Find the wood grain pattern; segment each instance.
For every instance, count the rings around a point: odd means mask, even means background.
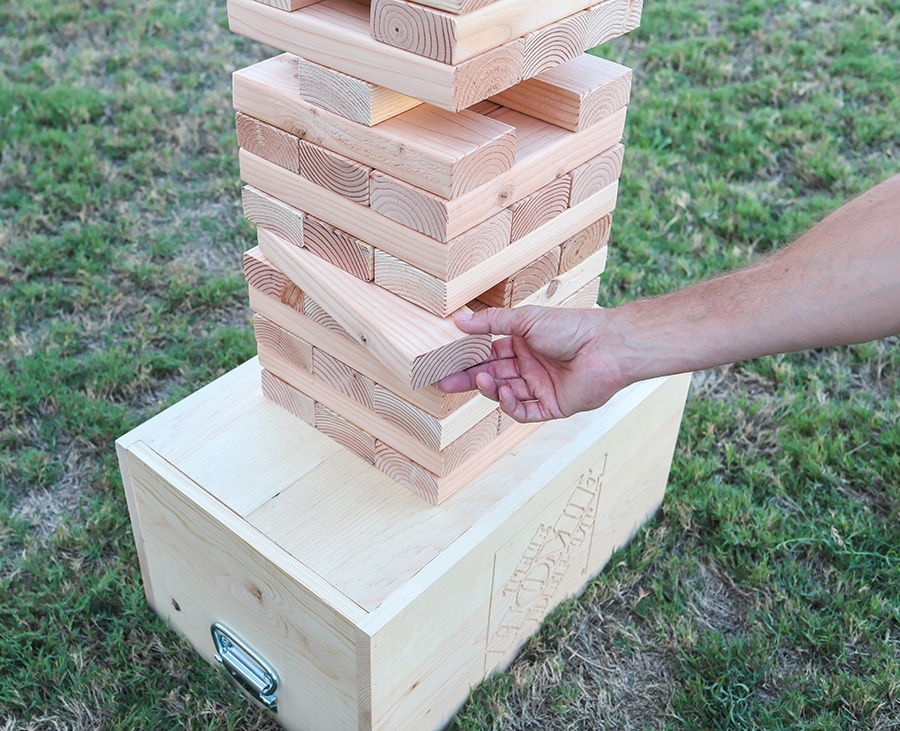
[[[292,172],[300,173],[300,140],[297,136],[242,112],[237,112],[235,118],[237,138],[239,146]]]
[[[314,350],[312,345],[260,315],[254,315],[253,321],[254,333],[258,344],[278,353],[280,357],[297,367],[311,373],[314,373]]]
[[[510,206],[512,217],[510,238],[513,243],[550,221],[568,208],[571,188],[571,179],[569,175],[563,175],[531,194],[521,199]]]
[[[292,246],[272,232],[260,228],[259,245],[264,255],[331,314],[343,328],[352,334],[358,343],[370,349],[405,378],[413,389],[433,383],[443,377],[483,361],[490,350],[490,336],[463,334],[453,323],[452,318],[439,318],[424,312],[383,289],[362,282],[318,258]]]
[[[318,0],[256,0],[259,2],[284,11],[294,11],[320,1]]]
[[[559,273],[563,273],[573,268],[608,244],[611,232],[612,216],[608,215],[600,219],[593,224],[562,244],[560,250]]]
[[[358,163],[334,152],[304,140],[300,147],[301,170],[304,177],[361,205],[369,205],[369,177],[372,172],[372,168]]]
[[[517,306],[528,305],[551,306],[564,306],[568,300],[577,294],[585,287],[597,281],[600,275],[605,269],[608,251],[607,247],[604,247],[567,271],[559,274],[544,286],[517,302]]]
[[[353,336],[348,332],[320,305],[311,297],[304,295],[304,305],[303,312],[304,316],[329,332],[339,336],[344,339],[350,342],[354,342]]]
[[[282,50],[302,56],[314,62],[450,111],[457,112],[520,81],[524,60],[524,44],[517,39],[455,65],[441,63],[380,42],[369,36],[369,6],[349,0],[325,0],[291,13],[284,13],[251,0],[227,0],[229,26],[233,32]]]
[[[546,70],[577,57],[587,49],[587,30],[590,13],[586,10],[537,30],[524,36],[525,50],[525,64],[523,70],[523,80],[529,79]]]
[[[582,202],[620,177],[622,171],[625,147],[620,144],[616,145],[571,171],[572,183],[570,206],[575,206]]]
[[[288,386],[285,382],[264,368],[261,373],[261,389],[265,397],[277,404],[310,426],[316,426],[316,404],[313,399]]]
[[[294,310],[304,312],[304,300],[302,291],[284,274],[261,256],[252,251],[244,253],[243,262],[245,279],[251,289],[255,289],[277,300]]]
[[[314,63],[306,59],[298,58],[298,77],[300,94],[303,99],[314,105],[345,118],[367,126],[373,126],[421,104],[420,100],[412,98],[386,88]]]
[[[312,371],[316,376],[337,390],[353,399],[370,410],[375,410],[375,396],[376,386],[373,380],[319,348],[315,348],[313,354],[314,367]]]
[[[277,199],[251,186],[244,186],[242,190],[242,197],[243,211],[246,218],[258,226],[272,229],[296,246],[303,247],[305,243],[304,226],[304,214]]]
[[[499,283],[479,296],[480,301],[492,307],[514,307],[542,288],[547,286],[559,274],[560,254],[560,248],[557,247],[503,281]]]
[[[575,132],[580,131],[606,118],[613,113],[629,104],[632,74],[629,68],[591,54],[584,53],[571,60],[556,66],[520,83],[491,98],[494,102]]]
[[[586,309],[596,306],[599,300],[599,296],[601,285],[601,280],[599,277],[580,288],[570,297],[563,302],[560,306],[569,308]]]
[[[611,0],[607,0],[591,7],[589,11],[585,50],[594,47],[637,28],[640,23],[643,5],[643,0],[628,0],[622,3]]]
[[[333,439],[368,463],[373,465],[375,453],[375,438],[360,429],[350,422],[321,404],[316,403],[315,408],[316,419],[315,428],[330,438]]]
[[[464,110],[455,115],[428,105],[421,105],[372,127],[365,126],[319,108],[303,100],[296,90],[297,58],[289,54],[281,54],[233,73],[233,101],[234,107],[311,143],[391,175],[436,194],[453,198],[485,183],[511,167],[515,160],[515,132],[509,125]]]
[[[304,239],[305,248],[346,272],[364,281],[372,281],[374,277],[374,247],[312,216],[307,216],[305,220]]]

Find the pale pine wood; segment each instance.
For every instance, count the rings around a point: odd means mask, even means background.
[[[608,215],[600,219],[590,226],[569,239],[561,245],[559,267],[559,273],[565,272],[573,268],[608,244],[611,232],[612,216]]]
[[[372,168],[358,163],[343,156],[303,140],[301,144],[300,151],[301,169],[303,176],[320,185],[336,192],[361,205],[369,205],[369,178],[372,172]]]
[[[282,358],[296,366],[310,373],[314,373],[314,349],[312,345],[301,338],[279,327],[266,318],[256,315],[253,319],[254,334],[257,342],[278,353]]]
[[[441,197],[381,172],[373,173],[370,204],[372,209],[405,226],[442,241],[451,241],[466,231],[589,161],[597,150],[613,150],[623,135],[626,112],[625,108],[616,111],[600,123],[575,134],[557,126],[515,111],[491,105],[488,113],[502,115],[503,121],[516,129],[518,149],[516,163],[511,169],[476,189],[454,199]],[[621,152],[617,168],[621,170]]]
[[[405,262],[376,250],[375,283],[437,316],[448,315],[463,306],[467,306],[489,289],[585,229],[595,221],[611,213],[615,206],[617,185],[614,183],[573,208],[568,209],[545,224],[531,232],[474,268],[448,281],[441,279]]]
[[[575,206],[619,178],[622,170],[624,154],[624,146],[617,144],[608,150],[576,168],[571,172],[572,184],[570,206]]]
[[[587,30],[590,12],[586,10],[528,34],[524,36],[525,50],[525,63],[523,69],[523,80],[527,80],[555,66],[577,57],[587,48]]]
[[[629,104],[632,76],[630,68],[584,52],[577,57],[543,72],[491,98],[494,102],[575,132],[581,131]]]
[[[246,252],[243,259],[245,279],[251,289],[255,289],[275,299],[296,311],[304,312],[304,300],[302,291],[285,275],[276,268],[251,252]]]
[[[257,1],[275,8],[285,11],[294,11],[313,4],[320,1],[318,0],[255,0]]]
[[[312,216],[307,216],[305,220],[304,239],[305,248],[346,272],[364,281],[372,281],[374,277],[374,247],[355,238]]]
[[[353,399],[370,410],[375,410],[375,401],[376,385],[373,380],[317,347],[313,353],[314,367],[312,371],[316,376],[337,390]]]
[[[300,95],[307,102],[350,120],[369,126],[373,126],[415,107],[421,104],[421,101],[312,62],[301,57],[298,61],[298,74]]]
[[[303,213],[285,204],[277,199],[251,186],[244,186],[242,190],[243,211],[246,218],[258,226],[272,229],[296,246],[301,247],[305,246],[304,223],[304,217]]]
[[[483,7],[497,1],[498,0],[420,0],[419,4],[437,9],[459,14],[469,12]]]
[[[262,253],[333,316],[344,329],[352,334],[357,342],[368,348],[405,379],[413,389],[433,383],[443,377],[483,361],[490,350],[490,336],[466,335],[456,327],[451,318],[436,318],[383,289],[364,283],[321,259],[289,244],[272,232],[260,228],[259,243]]]
[[[261,374],[261,386],[263,395],[309,425],[316,426],[317,419],[315,401],[309,397],[290,387],[283,381],[264,369]]]
[[[250,308],[280,327],[311,343],[317,348],[325,350],[343,362],[353,362],[358,370],[395,393],[408,402],[434,417],[443,418],[453,413],[464,404],[472,400],[483,400],[487,408],[487,400],[475,392],[456,394],[444,394],[435,386],[428,386],[413,391],[406,383],[399,380],[395,373],[385,368],[383,363],[364,348],[358,345],[348,337],[334,337],[333,331],[313,318],[288,308],[276,299],[250,287]]]
[[[616,2],[616,0],[605,0],[589,9],[585,51],[637,28],[640,23],[643,5],[643,0],[627,0],[627,2]]]
[[[571,177],[565,174],[531,194],[514,203],[510,208],[512,215],[510,240],[513,244],[524,236],[550,221],[568,208],[571,188]]]
[[[557,275],[546,285],[526,296],[516,301],[516,306],[530,305],[551,306],[575,306],[568,300],[580,293],[583,288],[597,281],[601,273],[605,270],[608,253],[608,247],[604,247],[567,271]],[[591,304],[597,301],[595,296]]]
[[[478,298],[482,302],[493,307],[514,307],[542,288],[547,286],[559,274],[560,256],[560,249],[557,247],[484,293]]]
[[[292,172],[300,173],[300,139],[286,131],[241,112],[237,112],[235,119],[238,145]]]
[[[372,0],[370,26],[372,36],[382,42],[448,64],[457,64],[591,7],[595,0],[499,0],[483,8],[459,15],[437,10],[406,0]]]
[[[379,42],[369,36],[368,6],[349,0],[322,0],[312,6],[287,14],[250,0],[227,0],[229,26],[235,33],[306,58],[314,62],[453,112],[458,112],[520,81],[524,62],[524,45],[520,40],[510,42],[455,65],[440,63]]]
[[[661,502],[689,378],[680,377],[635,384],[599,410],[545,425],[438,506],[429,505],[369,465],[261,397],[258,362],[252,361],[118,440],[129,474],[126,489],[139,509],[131,514],[145,547],[145,586],[154,586],[155,609],[210,660],[209,623],[226,620],[278,669],[285,687],[278,718],[287,729],[327,728],[333,731],[440,730],[486,673],[502,667],[558,602],[579,591]],[[233,474],[256,474],[252,484],[266,489],[267,500],[250,510],[234,508]],[[204,467],[193,480],[184,475],[177,455],[193,454]],[[228,432],[223,441],[246,445],[226,453],[207,442],[208,433]],[[183,431],[186,416],[207,429]],[[174,612],[169,597],[181,597],[181,612]],[[308,468],[309,452],[323,454],[332,449]],[[559,534],[573,538],[559,547]],[[268,459],[269,448],[284,457]]]
[[[304,305],[303,312],[304,316],[319,325],[330,333],[338,335],[341,339],[345,339],[350,342],[354,342],[353,336],[349,333],[311,297],[304,296]]]
[[[597,305],[599,298],[601,283],[600,277],[598,277],[579,289],[559,306],[569,308],[588,309]]]
[[[324,434],[337,442],[369,464],[373,464],[375,456],[375,439],[339,415],[317,403],[315,407],[316,421],[315,427]]]
[[[362,164],[392,175],[436,194],[451,198],[484,184],[512,166],[515,160],[515,131],[506,124],[464,110],[455,115],[428,105],[421,105],[372,127],[356,123],[321,109],[303,100],[296,90],[297,58],[289,54],[282,54],[233,73],[233,103],[235,108],[319,146]]]

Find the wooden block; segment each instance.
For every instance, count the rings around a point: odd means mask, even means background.
[[[238,111],[235,118],[237,137],[239,146],[294,173],[300,173],[300,139],[296,136],[279,128]]]
[[[478,299],[482,302],[493,307],[514,307],[536,292],[550,283],[559,274],[560,254],[560,249],[557,247],[481,295]]]
[[[304,316],[329,332],[335,334],[351,342],[355,342],[353,336],[349,333],[314,300],[310,297],[304,295],[304,305],[303,312]]]
[[[485,112],[504,116],[502,120],[516,129],[519,149],[515,166],[486,184],[452,200],[440,197],[381,172],[373,173],[370,205],[374,210],[403,225],[442,241],[450,241],[467,230],[589,161],[594,150],[613,151],[624,130],[625,108],[618,110],[602,122],[579,133],[573,133],[516,111],[492,105]],[[599,165],[607,162],[602,155],[595,158]],[[618,169],[621,170],[621,153],[609,152],[618,155]],[[611,169],[615,169],[616,163],[610,160]]]
[[[381,42],[448,64],[457,64],[591,7],[595,0],[555,0],[551,2],[523,2],[519,0],[498,0],[483,8],[459,15],[437,10],[406,0],[372,0],[370,27],[372,36]]]
[[[319,348],[315,348],[313,355],[314,367],[312,371],[317,377],[332,387],[348,396],[370,410],[375,410],[375,396],[376,386],[373,380]]]
[[[491,98],[494,102],[575,132],[580,131],[606,118],[629,103],[632,75],[630,68],[583,52],[578,57],[543,72]]]
[[[303,57],[318,64],[384,87],[449,111],[458,112],[520,81],[524,62],[524,44],[518,39],[454,65],[437,62],[382,43],[369,36],[369,6],[349,0],[322,0],[314,5],[286,14],[251,0],[228,0],[229,27],[235,33]]]
[[[310,373],[314,373],[314,350],[312,345],[260,315],[255,315],[253,319],[254,334],[258,345],[278,353],[280,357],[295,366]]]
[[[570,297],[563,302],[560,306],[569,308],[588,309],[597,306],[601,282],[600,278],[598,277],[579,289]]]
[[[257,1],[269,6],[285,11],[294,11],[320,1],[318,0],[257,0]]]
[[[489,289],[585,229],[595,221],[611,213],[615,206],[616,188],[615,183],[577,206],[566,211],[485,261],[477,267],[463,273],[449,281],[437,278],[424,271],[376,250],[375,283],[437,316],[448,314],[478,298]]]
[[[516,302],[516,306],[528,305],[551,306],[565,306],[572,297],[580,293],[583,288],[599,281],[599,277],[606,267],[608,249],[604,247],[577,265],[553,278],[548,284]]]
[[[502,667],[560,601],[578,592],[655,510],[663,496],[688,378],[664,379],[635,385],[599,411],[546,424],[439,505],[432,506],[261,396],[259,366],[254,360],[118,439],[117,446],[147,599],[157,613],[212,663],[215,651],[208,633],[213,622],[224,622],[274,667],[279,677],[278,721],[291,730],[370,731],[377,729],[441,730],[486,674]],[[222,443],[245,445],[223,453]],[[204,428],[185,431],[185,420]]]
[[[426,313],[383,289],[362,282],[320,259],[292,246],[272,232],[260,228],[259,243],[262,253],[303,290],[314,298],[359,343],[381,358],[415,389],[435,382],[445,376],[484,361],[490,350],[490,336],[466,335],[453,325],[452,318],[438,318]]]
[[[316,426],[316,405],[314,400],[309,397],[290,387],[283,381],[268,371],[262,369],[261,376],[261,387],[263,395],[309,425]]]
[[[612,216],[607,215],[562,244],[560,252],[559,273],[563,273],[573,268],[608,244],[611,230]]]
[[[369,178],[372,172],[372,168],[359,164],[350,159],[304,140],[301,144],[300,150],[301,170],[304,177],[361,205],[369,205]]]
[[[374,464],[375,450],[375,439],[342,417],[320,404],[316,404],[315,409],[316,421],[315,428],[370,464]]]
[[[586,10],[528,34],[524,38],[525,48],[524,52],[525,60],[523,71],[523,80],[529,79],[557,65],[575,58],[584,52],[587,47],[587,30],[590,13]]]
[[[498,0],[419,0],[419,4],[437,9],[459,14],[476,10]]]
[[[617,144],[608,150],[573,170],[571,174],[572,186],[570,206],[575,206],[619,178],[621,174],[624,155],[624,148],[621,144]]]
[[[346,272],[364,281],[371,281],[374,277],[374,247],[355,238],[312,216],[307,216],[304,232],[305,248]]]
[[[603,0],[605,1],[591,7],[589,13],[585,50],[592,48],[635,29],[639,26],[642,14],[643,0],[628,0],[624,3],[620,3],[613,0]]]
[[[277,300],[294,310],[304,312],[304,300],[302,291],[286,276],[262,257],[255,255],[255,251],[244,253],[244,275],[249,287]]]
[[[297,58],[288,54],[283,54],[235,72],[233,76],[233,103],[235,107],[307,141],[362,164],[384,172],[436,194],[451,199],[483,184],[513,166],[515,159],[515,131],[506,124],[466,111],[454,114],[426,105],[421,105],[372,127],[365,126],[319,108],[303,100],[296,90]],[[255,0],[239,0],[251,4]]]
[[[301,57],[298,61],[298,74],[300,95],[307,102],[350,120],[369,126],[373,126],[421,104],[421,101],[312,62]]]
[[[435,386],[427,386],[421,389],[413,390],[403,382],[378,359],[373,357],[367,349],[357,345],[349,336],[336,338],[326,324],[287,307],[276,298],[266,295],[251,286],[250,291],[250,307],[271,322],[312,344],[317,349],[325,350],[343,362],[353,362],[358,370],[381,385],[391,390],[409,403],[438,418],[447,417],[469,401],[482,400],[487,408],[487,400],[474,392],[455,394],[444,394]],[[256,249],[256,256],[262,257]]]
[[[569,207],[569,202],[571,186],[571,179],[568,175],[564,175],[510,206],[512,215],[511,232],[511,242],[514,243],[523,237],[559,215]]]
[[[243,211],[246,218],[258,226],[271,229],[296,246],[303,247],[305,242],[304,229],[304,217],[303,213],[287,205],[275,198],[251,186],[243,186],[242,193]]]

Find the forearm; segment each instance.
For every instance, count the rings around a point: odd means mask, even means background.
[[[774,353],[860,342],[900,332],[900,176],[896,176],[836,211],[791,245],[751,267],[658,298],[637,301],[608,312],[607,346],[613,348],[628,380],[699,369]]]

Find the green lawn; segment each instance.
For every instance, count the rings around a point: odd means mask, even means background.
[[[229,72],[275,52],[228,33],[223,2],[172,0],[5,0],[0,9],[0,729],[273,729],[271,718],[247,708],[242,696],[163,625],[145,605],[113,445],[116,437],[254,354],[240,255],[253,244],[252,227],[242,221]],[[900,719],[900,338],[860,346],[769,358],[695,375],[663,509],[579,599],[562,606],[510,669],[477,688],[454,729],[893,729]],[[624,172],[601,304],[659,293],[743,263],[784,244],[846,199],[900,170],[900,1],[860,2],[647,0],[642,28],[598,51],[635,69]]]

